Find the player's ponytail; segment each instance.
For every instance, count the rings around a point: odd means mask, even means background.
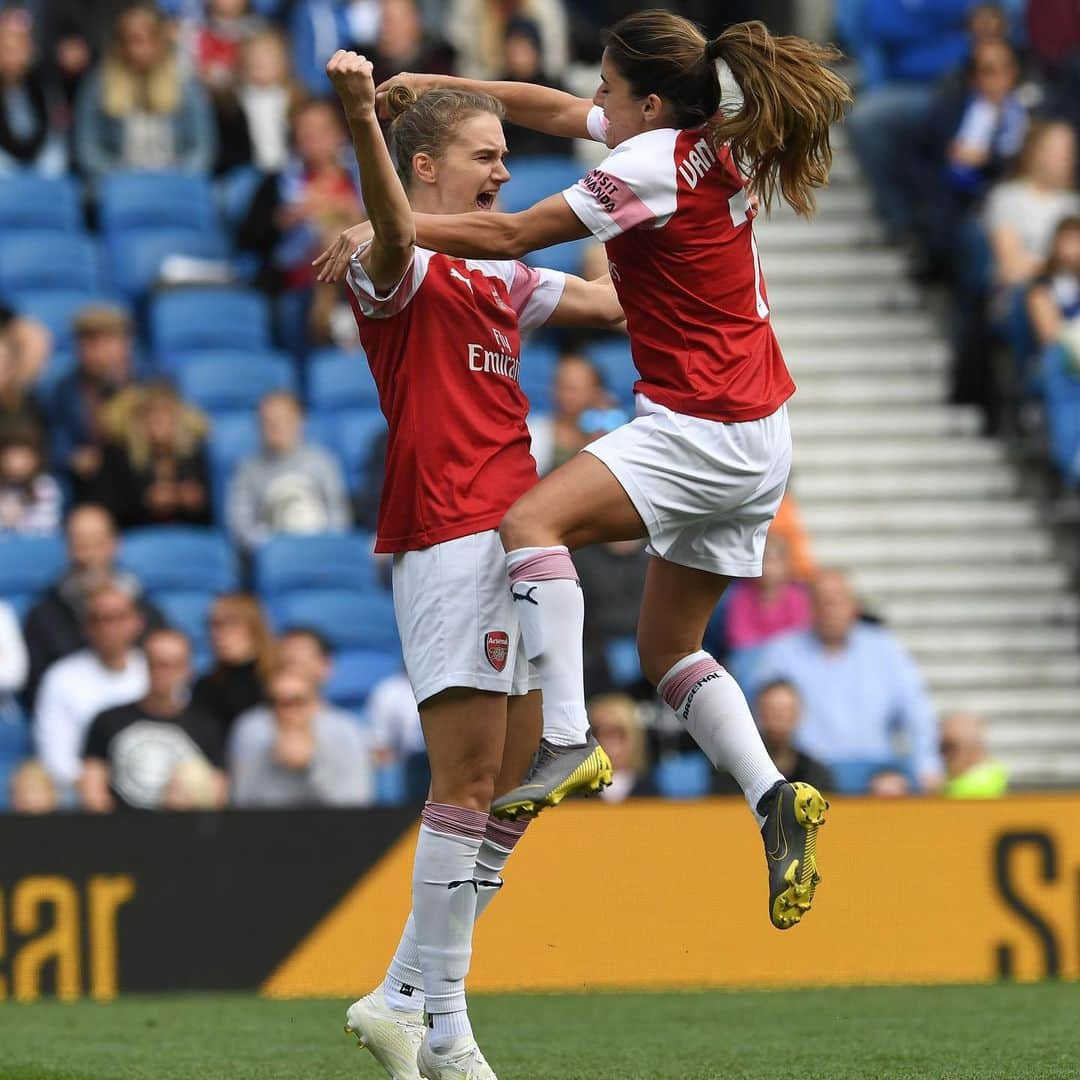
[[[408,86],[396,84],[387,91],[385,107],[391,119],[388,135],[388,143],[395,169],[407,192],[414,179],[413,161],[417,154],[425,154],[435,159],[443,157],[461,122],[478,113],[491,113],[501,120],[505,118],[505,110],[498,100],[485,93],[447,89],[434,89],[418,94]]]
[[[814,204],[813,189],[826,185],[832,158],[829,136],[830,125],[841,120],[852,95],[846,82],[826,65],[841,58],[837,50],[793,36],[774,37],[761,21],[737,23],[705,46],[708,62],[716,64],[721,81],[725,64],[742,96],[741,108],[728,112],[723,106],[710,126],[716,144],[729,144],[734,158],[748,174],[751,188],[767,208],[771,205],[778,191],[799,214],[811,214]]]
[[[651,10],[627,16],[606,33],[607,55],[639,99],[656,93],[671,110],[673,124],[680,128],[706,127],[718,149],[727,142],[739,167],[748,175],[750,186],[768,209],[778,192],[801,214],[813,210],[813,189],[825,185],[831,160],[829,125],[840,119],[851,96],[847,84],[826,66],[841,56],[835,49],[794,37],[774,37],[760,21],[736,24],[710,42],[693,23],[666,10]]]

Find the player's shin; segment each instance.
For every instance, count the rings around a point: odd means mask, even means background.
[[[708,652],[700,651],[682,658],[663,676],[657,687],[659,694],[676,713],[698,745],[717,769],[730,773],[740,786],[760,826],[765,818],[757,811],[760,800],[782,777],[765,748],[742,690],[731,676]]]
[[[437,1050],[462,1035],[471,1035],[465,999],[465,979],[470,963],[478,889],[475,880],[477,857],[484,838],[488,817],[485,812],[444,804],[427,803],[424,808],[415,857],[413,880],[413,909],[418,950],[427,1010],[432,1019],[431,1045]]]
[[[477,854],[475,876],[477,894],[475,918],[479,919],[498,893],[502,885],[501,874],[513,850],[528,825],[528,819],[512,822],[505,822],[489,817],[486,827],[485,836]],[[386,1000],[390,1007],[405,1012],[413,1012],[425,1009],[425,999],[414,915],[410,913],[396,951],[389,966],[383,987]]]
[[[587,741],[588,723],[585,706],[583,670],[583,638],[584,602],[577,574],[567,547],[556,546],[541,548],[521,548],[506,555],[515,611],[519,617],[526,653],[538,671],[543,692],[543,738],[555,746],[581,745]]]

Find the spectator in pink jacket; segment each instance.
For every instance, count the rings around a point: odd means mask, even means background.
[[[809,598],[804,586],[794,581],[788,545],[782,537],[770,535],[765,551],[761,578],[740,580],[731,585],[725,631],[728,648],[733,651],[759,646],[778,634],[806,628],[811,623],[811,610]]]

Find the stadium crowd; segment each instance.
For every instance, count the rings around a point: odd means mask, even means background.
[[[1077,138],[1080,131],[1080,11],[1068,0],[1002,0],[990,3],[950,0],[914,4],[897,0],[837,4],[837,29],[862,75],[861,91],[848,123],[854,149],[873,188],[877,209],[894,240],[909,249],[916,277],[943,287],[954,315],[952,400],[980,406],[988,433],[1004,429],[1041,437],[1053,466],[1067,485],[1080,477],[1080,427],[1074,402],[1080,400],[1080,191],[1077,186]]]
[[[357,47],[373,57],[378,79],[409,68],[592,88],[602,26],[639,4],[542,0],[175,0],[166,4],[19,0],[0,8],[0,803],[16,810],[351,805],[424,799],[427,777],[415,701],[400,666],[386,564],[371,554],[386,430],[342,291],[314,283],[309,260],[362,212],[354,158],[322,67],[336,47]],[[851,117],[852,137],[889,227],[962,297],[955,390],[993,407],[977,336],[1026,329],[1045,359],[1025,367],[1054,427],[1054,397],[1079,368],[1080,204],[1073,175],[1078,19],[1065,28],[1068,6],[1031,0],[1026,13],[983,3],[838,2],[837,27],[862,71],[864,90]],[[770,751],[786,775],[832,790],[897,796],[927,790],[974,796],[1002,791],[1007,777],[987,756],[975,716],[936,718],[915,663],[834,568],[818,568],[790,495],[771,532],[763,578],[734,584],[714,616],[707,645],[746,686]],[[609,802],[647,793],[686,797],[728,790],[642,678],[634,641],[646,551],[635,542],[594,546],[576,557],[587,604],[586,675],[593,727],[616,766]],[[534,334],[521,363],[537,462],[544,473],[627,419],[633,407],[630,352],[622,336]],[[509,207],[573,183],[582,168],[561,143],[511,127]],[[597,276],[606,268],[602,249],[582,242],[535,255],[535,262]],[[673,5],[718,32],[717,4]],[[983,241],[991,252],[977,276],[966,253]]]

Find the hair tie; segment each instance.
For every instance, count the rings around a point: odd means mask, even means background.
[[[744,105],[744,95],[728,63],[722,57],[714,61],[720,88],[720,111],[728,115],[738,113]]]

